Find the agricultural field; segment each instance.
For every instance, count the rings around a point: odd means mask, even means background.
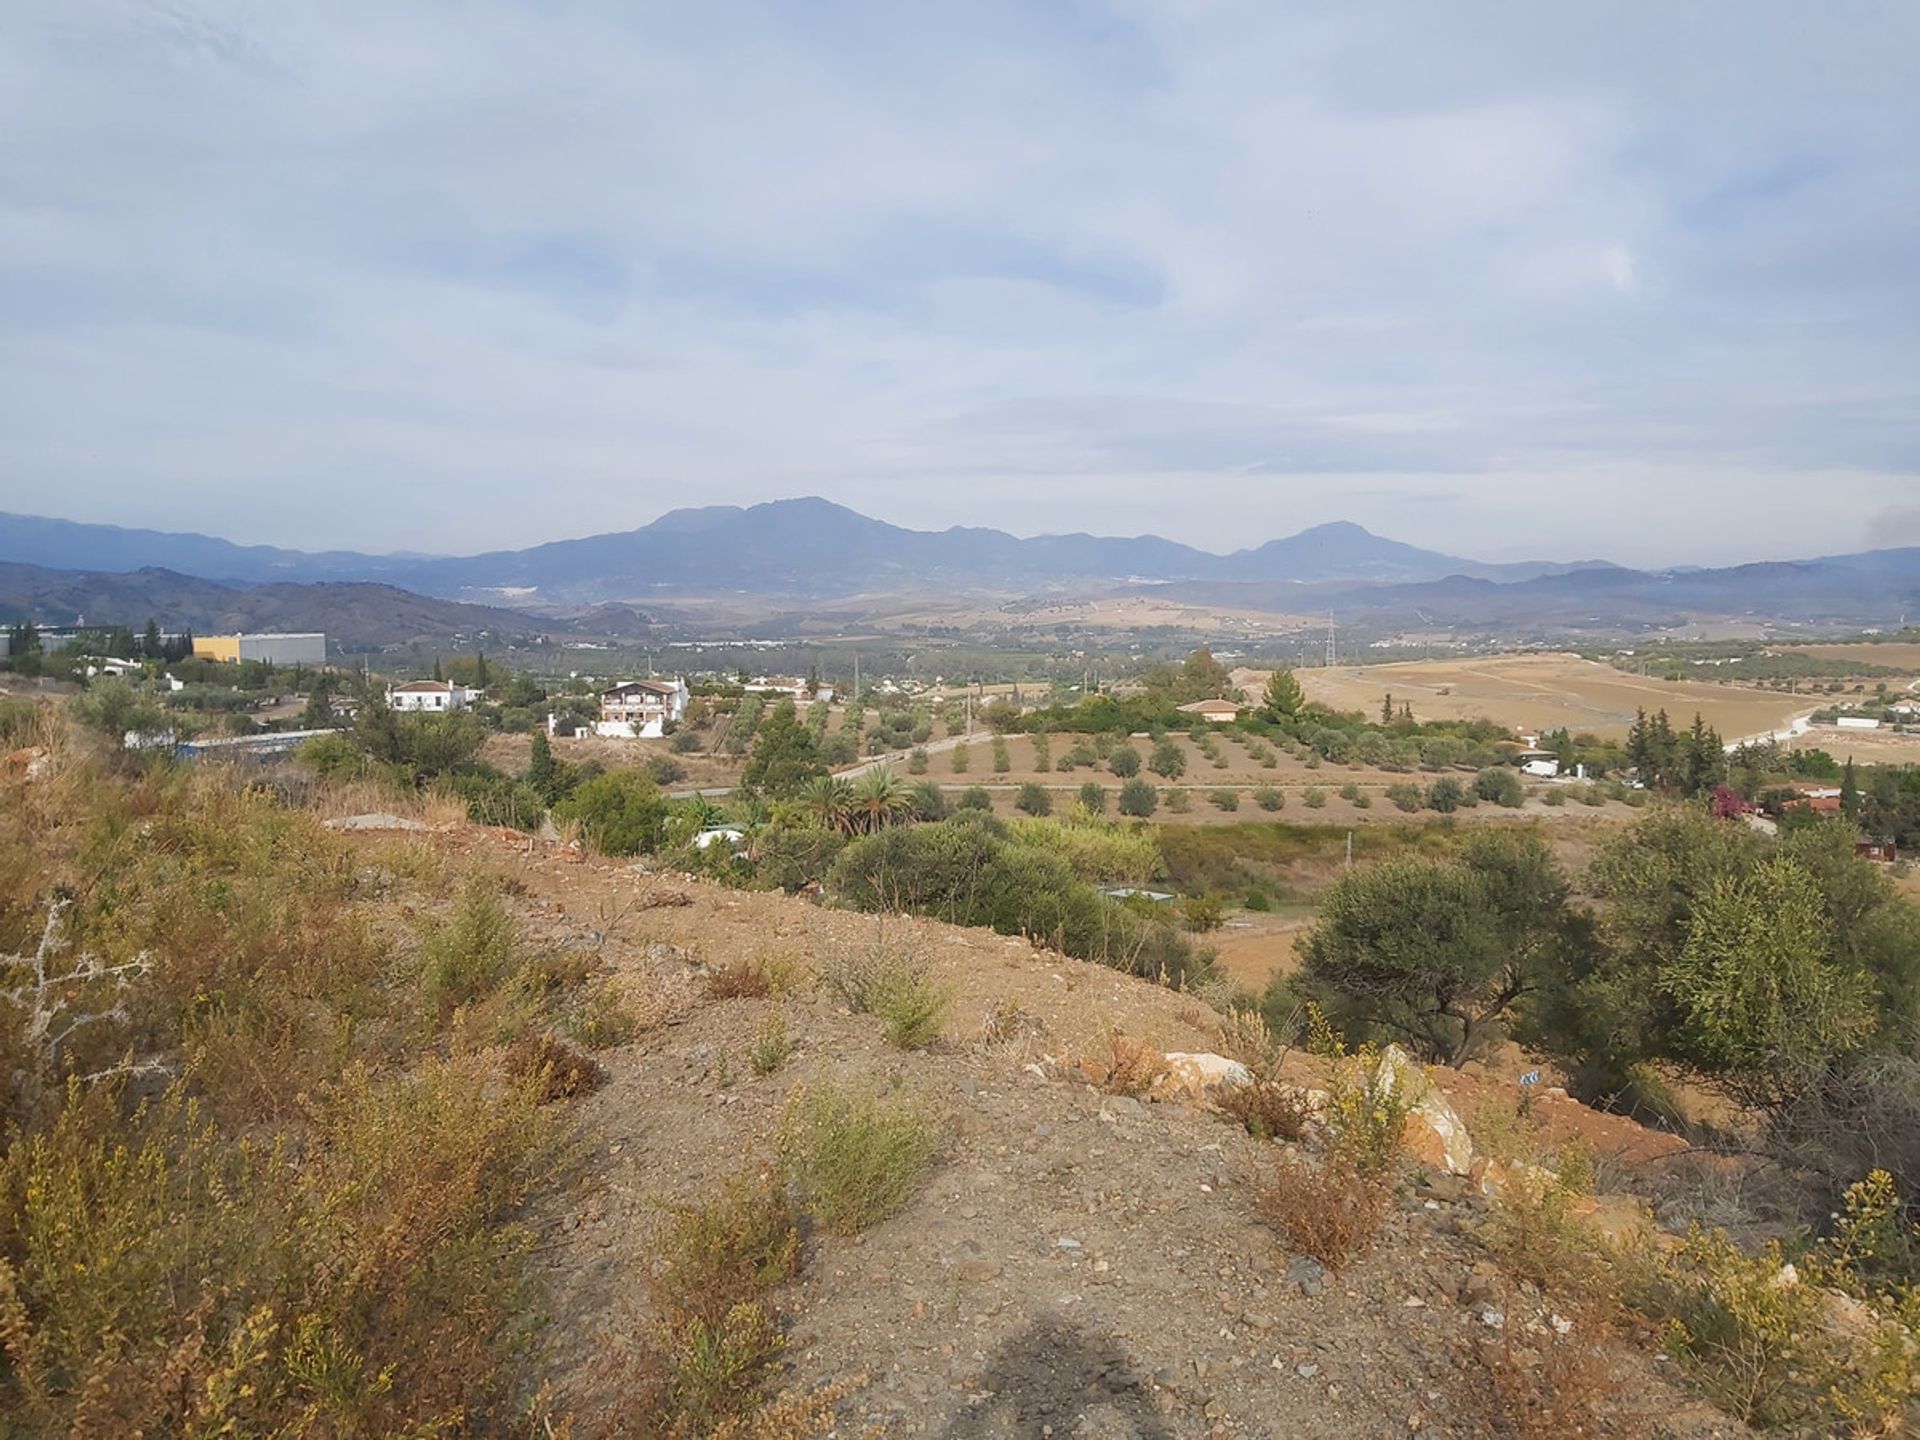
[[[1823,750],[1842,762],[1850,758],[1860,765],[1920,765],[1920,735],[1909,734],[1903,735],[1887,731],[1863,731],[1820,726],[1808,730],[1783,743],[1788,748],[1796,750]]]
[[[1417,720],[1485,719],[1529,733],[1563,727],[1609,739],[1623,739],[1638,710],[1666,710],[1678,726],[1698,712],[1729,741],[1782,729],[1812,708],[1809,698],[1703,681],[1669,681],[1629,674],[1607,665],[1565,653],[1515,655],[1299,670],[1296,674],[1309,700],[1340,710],[1374,712],[1389,691],[1397,704],[1410,703]],[[1243,671],[1256,694],[1266,676]]]
[[[1790,653],[1799,653],[1829,660],[1891,668],[1920,677],[1920,643],[1893,642],[1877,643],[1856,642],[1843,644],[1805,645],[1785,647]]]

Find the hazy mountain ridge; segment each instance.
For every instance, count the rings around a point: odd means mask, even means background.
[[[92,623],[140,625],[147,616],[156,617],[166,628],[189,627],[201,634],[240,631],[324,631],[335,646],[352,652],[399,644],[483,636],[520,644],[550,633],[575,633],[583,622],[538,618],[517,611],[419,595],[386,584],[361,582],[273,583],[242,588],[151,566],[128,573],[79,572],[0,562],[0,623],[73,624],[83,618]]]
[[[749,589],[760,593],[843,594],[927,581],[984,588],[1080,581],[1423,581],[1460,573],[1490,579],[1520,579],[1594,566],[1603,562],[1487,564],[1386,539],[1348,522],[1335,522],[1223,556],[1155,536],[1113,537],[1079,533],[1021,538],[989,527],[908,530],[815,497],[745,507],[715,506],[675,510],[640,528],[464,557],[379,556],[340,551],[314,553],[236,544],[217,538],[0,514],[0,560],[93,572],[159,567],[241,585],[280,581],[380,581],[446,597],[532,590],[540,601],[585,601]]]

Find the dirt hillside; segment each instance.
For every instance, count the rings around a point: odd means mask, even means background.
[[[1153,1103],[1101,1093],[1073,1068],[1074,1058],[1104,1054],[1114,1032],[1169,1050],[1208,1051],[1218,1043],[1217,1019],[1194,999],[991,933],[899,917],[880,923],[782,896],[736,892],[615,862],[582,861],[466,828],[421,840],[503,869],[531,940],[593,953],[650,1023],[633,1043],[599,1052],[610,1081],[576,1107],[587,1156],[578,1174],[536,1216],[553,1325],[547,1364],[564,1407],[593,1435],[619,1415],[621,1361],[646,1323],[644,1282],[672,1202],[690,1202],[754,1161],[771,1160],[790,1095],[825,1079],[852,1090],[905,1090],[944,1115],[942,1151],[905,1210],[855,1238],[807,1232],[801,1274],[775,1297],[789,1319],[786,1387],[854,1382],[833,1434],[972,1436],[1479,1436],[1495,1430],[1496,1393],[1522,1367],[1577,1347],[1590,1363],[1624,1434],[1720,1435],[1740,1432],[1672,1384],[1666,1367],[1499,1276],[1478,1240],[1487,1206],[1450,1176],[1405,1185],[1373,1253],[1339,1275],[1285,1249],[1254,1213],[1249,1187],[1277,1152],[1195,1101]],[[954,998],[943,1036],[924,1052],[890,1048],[872,1016],[851,1014],[812,978],[847,954],[881,943],[926,957]],[[795,970],[785,998],[706,999],[714,969],[754,957]],[[774,1074],[757,1076],[745,1061],[753,1037],[776,1005],[786,1018],[793,1054]],[[1625,1149],[1645,1132],[1582,1110]]]

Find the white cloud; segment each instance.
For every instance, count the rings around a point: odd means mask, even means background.
[[[641,523],[668,505],[819,492],[906,523],[1149,530],[1219,547],[1341,516],[1452,551],[1680,560],[1853,547],[1864,515],[1908,500],[1920,465],[1917,101],[1903,73],[1920,10],[1861,11],[1812,29],[1784,2],[1730,16],[1406,5],[1311,12],[1227,3],[1168,12],[982,4],[943,14],[868,3],[680,7],[342,4],[311,10],[212,0],[157,9],[109,0],[41,0],[0,61],[0,393],[9,508],[199,528],[291,544],[451,549],[512,544]]]

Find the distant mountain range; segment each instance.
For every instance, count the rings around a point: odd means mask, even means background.
[[[1151,536],[1120,538],[1075,534],[1022,539],[998,530],[958,527],[933,533],[894,526],[816,497],[737,506],[678,509],[639,529],[466,557],[310,552],[241,545],[199,534],[176,534],[0,513],[0,560],[99,573],[157,567],[231,583],[377,581],[428,594],[524,603],[579,603],[678,594],[838,595],[925,587],[1026,588],[1087,581],[1420,582],[1456,575],[1507,582],[1606,566],[1602,562],[1487,564],[1392,541],[1349,523],[1327,524],[1224,556]]]
[[[1147,588],[1189,601],[1282,612],[1331,610],[1384,627],[1444,626],[1529,634],[1665,625],[1703,617],[1748,617],[1842,626],[1886,623],[1920,613],[1920,548],[1726,567],[1644,572],[1602,562],[1489,564],[1407,545],[1348,523],[1327,524],[1223,556],[1153,536],[1118,538],[1078,534],[1022,538],[987,528],[910,531],[820,499],[802,498],[742,507],[678,509],[639,529],[464,557],[291,551],[218,539],[0,513],[0,582],[0,615],[64,618],[60,611],[220,617],[216,623],[264,626],[335,602],[365,616],[365,636],[547,629],[637,634],[649,618],[626,607],[668,597],[746,595],[803,600],[913,591],[1121,591]],[[143,594],[171,596],[164,606],[116,589],[114,575]],[[323,627],[347,638],[336,616]]]
[[[82,618],[102,624],[123,623],[138,628],[147,617],[156,617],[168,628],[187,627],[202,635],[240,631],[325,631],[336,649],[357,652],[413,643],[516,644],[575,629],[569,622],[534,617],[521,612],[418,595],[385,584],[333,582],[307,584],[284,582],[238,587],[153,567],[122,573],[82,572],[0,562],[0,623],[71,624]],[[615,627],[597,626],[595,634]]]

